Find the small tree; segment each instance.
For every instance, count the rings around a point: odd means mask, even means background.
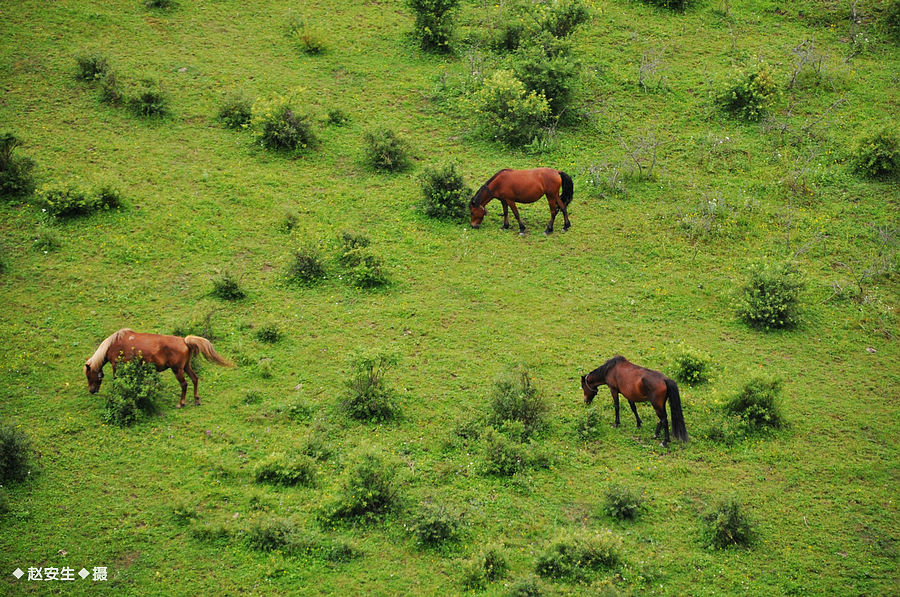
[[[551,108],[545,96],[534,91],[528,91],[524,83],[515,76],[513,72],[506,70],[498,70],[484,82],[484,86],[476,95],[476,110],[483,121],[482,125],[487,134],[493,138],[509,145],[521,145],[529,143],[540,136],[551,115]]]
[[[425,214],[433,218],[458,220],[465,217],[468,209],[468,201],[472,194],[472,190],[465,182],[461,174],[457,171],[455,163],[450,163],[440,168],[427,169],[420,179],[424,198],[423,206]]]
[[[885,180],[896,179],[900,174],[900,143],[896,134],[892,133],[887,127],[872,134],[865,136],[858,142],[851,159],[855,171],[864,176],[870,178]]]
[[[799,320],[799,297],[804,285],[803,278],[790,262],[782,263],[757,263],[750,267],[748,280],[741,292],[737,306],[738,315],[751,326],[759,329],[786,328],[794,326]]]
[[[418,38],[421,48],[426,51],[438,53],[450,53],[453,27],[453,12],[459,4],[459,0],[407,0],[407,4],[415,14],[415,34]]]
[[[726,111],[736,118],[751,121],[759,121],[774,101],[777,95],[777,87],[769,69],[764,63],[760,63],[754,70],[747,72],[736,72],[727,86],[716,98],[717,103]]]
[[[111,382],[103,416],[105,422],[123,426],[133,425],[141,416],[154,413],[157,409],[156,402],[161,394],[161,381],[158,373],[152,364],[144,362],[142,358],[138,356],[129,361],[119,361],[115,376]]]

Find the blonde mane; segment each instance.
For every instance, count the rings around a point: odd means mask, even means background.
[[[90,368],[94,372],[98,371],[103,367],[108,349],[111,344],[119,339],[126,334],[134,332],[127,328],[123,328],[112,334],[103,341],[98,347],[93,355],[88,359],[86,363]]]

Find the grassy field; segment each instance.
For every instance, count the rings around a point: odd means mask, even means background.
[[[900,51],[877,21],[887,2],[862,0],[854,23],[849,2],[700,1],[682,15],[632,0],[587,2],[593,17],[572,35],[582,70],[571,112],[542,147],[511,148],[484,138],[471,105],[482,78],[503,64],[486,42],[512,10],[504,3],[462,1],[453,54],[423,54],[411,37],[413,13],[402,3],[181,1],[170,10],[150,10],[137,0],[0,2],[0,129],[22,138],[39,185],[114,183],[122,192],[126,206],[56,223],[43,216],[33,197],[0,203],[0,339],[0,423],[26,431],[33,445],[34,475],[4,488],[10,508],[0,516],[0,594],[458,594],[483,592],[463,585],[461,569],[488,545],[500,547],[510,572],[482,591],[501,596],[534,572],[536,559],[560,532],[609,529],[621,540],[621,563],[578,580],[539,580],[544,594],[783,595],[892,595],[900,585],[898,281],[897,259],[900,195],[896,182],[862,179],[848,164],[858,138],[885,125],[897,128]],[[128,429],[101,422],[106,386],[88,395],[82,365],[104,338],[121,327],[156,333],[204,333],[237,368],[199,365],[201,406],[175,410],[179,387],[167,371],[160,414]],[[526,236],[500,230],[500,206],[492,202],[482,228],[428,219],[420,209],[422,171],[451,160],[474,189],[499,169],[550,166],[573,175],[572,230],[544,236],[545,203],[522,207]],[[651,437],[655,416],[645,404],[638,407],[646,426],[638,431],[625,402],[619,429],[605,387],[594,401],[604,420],[598,436],[584,442],[575,430],[585,410],[578,378],[616,354],[666,373],[680,345],[707,353],[714,372],[709,384],[680,387],[690,442],[662,447]],[[484,440],[464,433],[484,417],[497,378],[524,364],[549,406],[548,425],[531,440],[545,462],[509,477],[485,474]],[[266,150],[246,131],[228,130],[215,119],[224,94],[237,90],[258,99],[292,92],[312,117],[319,145],[290,156]],[[733,302],[752,262],[794,259],[806,278],[800,325],[784,331],[755,331],[737,318]],[[368,449],[395,465],[399,507],[378,523],[330,524],[320,514]],[[752,376],[781,378],[786,428],[726,445],[713,439],[723,406]],[[354,422],[337,408],[359,351],[391,353],[398,361],[385,378],[398,395],[401,417],[381,424]],[[103,52],[126,85],[145,77],[157,79],[169,98],[170,115],[146,120],[100,100],[96,88],[75,80],[76,55]],[[712,101],[734,71],[760,59],[768,64],[781,91],[766,122],[749,124],[727,116]],[[320,538],[352,545],[359,556],[343,563],[308,554],[255,550],[247,540],[254,522],[279,517]],[[309,488],[256,483],[253,468],[270,453],[300,450],[314,435],[331,451]],[[758,537],[749,548],[711,549],[702,540],[701,516],[717,499],[735,495],[755,523]],[[333,262],[342,231],[368,235],[391,283],[370,292],[350,287]],[[366,164],[364,134],[386,126],[410,142],[413,166],[401,173],[383,174]],[[410,532],[425,501],[447,506],[464,520],[458,542],[423,550]],[[328,279],[306,288],[284,282],[295,248],[318,244],[328,264]],[[13,579],[16,567],[108,567],[108,581],[39,582]],[[604,493],[612,482],[643,491],[646,507],[632,522],[603,514]],[[295,13],[317,28],[326,51],[306,56],[285,34]],[[789,89],[799,44],[812,39],[821,71]],[[630,155],[647,140],[658,144],[652,177],[635,176]],[[213,281],[232,274],[248,295],[238,302],[212,297]],[[284,337],[273,345],[259,341],[254,332],[273,323]],[[335,107],[350,116],[346,127],[325,122]],[[38,234],[54,235],[59,248],[34,247]],[[697,219],[712,200],[722,207],[714,220]],[[291,232],[281,226],[288,211],[300,217]]]

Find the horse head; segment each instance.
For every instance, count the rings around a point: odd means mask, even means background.
[[[591,404],[594,398],[598,392],[598,387],[591,388],[586,379],[586,376],[582,375],[581,378],[581,384],[584,396],[584,402],[587,404]]]
[[[102,368],[97,371],[94,371],[91,366],[89,361],[85,363],[85,374],[88,381],[89,391],[92,395],[98,392],[103,379],[103,373]]]
[[[487,213],[486,207],[478,204],[474,199],[470,204],[470,216],[471,214],[470,224],[473,229],[478,229]]]

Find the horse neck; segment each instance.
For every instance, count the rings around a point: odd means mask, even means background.
[[[601,366],[587,374],[585,377],[585,381],[591,389],[595,389],[600,386],[606,384],[606,376],[601,370],[604,368]]]
[[[489,192],[489,183],[486,183],[478,190],[473,198],[472,203],[480,207],[484,207],[490,200],[491,196]]]

